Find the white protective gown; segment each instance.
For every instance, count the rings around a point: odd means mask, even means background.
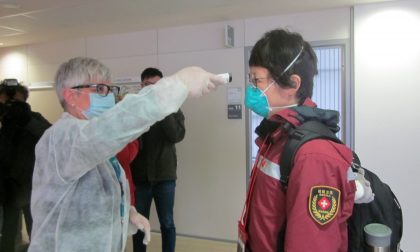
[[[36,146],[36,160],[33,177],[33,188],[31,202],[33,221],[32,235],[29,252],[70,252],[74,251],[99,252],[118,252],[124,250],[127,235],[130,197],[127,181],[122,168],[120,178],[124,194],[122,198],[121,187],[114,169],[109,160],[128,143],[137,138],[156,122],[170,114],[177,111],[187,97],[188,91],[184,84],[171,78],[163,78],[157,84],[146,87],[137,94],[128,94],[123,100],[100,116],[90,120],[80,120],[67,113],[63,113],[62,117],[50,128],[46,131]],[[121,202],[125,207],[122,215],[120,210]]]

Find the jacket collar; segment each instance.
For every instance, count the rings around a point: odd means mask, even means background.
[[[339,120],[339,115],[338,111],[321,109],[317,108],[317,105],[309,98],[307,98],[302,105],[294,107],[281,110],[269,118],[263,120],[260,124],[255,130],[256,134],[261,138],[265,138],[268,134],[270,135],[269,139],[272,143],[275,142],[282,137],[284,131],[282,126],[287,122],[291,123],[292,125],[296,127],[300,125],[306,121],[316,120],[321,122],[328,126],[333,132],[338,132],[340,128],[339,128],[338,124]]]

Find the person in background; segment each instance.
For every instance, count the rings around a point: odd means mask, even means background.
[[[123,150],[120,151],[116,156],[119,162],[124,170],[126,177],[128,181],[130,192],[130,204],[131,206],[135,206],[135,186],[133,182],[132,174],[130,164],[133,161],[137,154],[139,150],[139,142],[136,138],[135,140],[126,145]]]
[[[135,186],[133,182],[132,174],[130,164],[134,159],[138,153],[139,149],[139,141],[140,140],[136,139],[126,145],[120,152],[118,152],[116,156],[124,171],[129,185],[130,195],[130,204],[131,206],[135,206]],[[120,94],[116,96],[116,103],[120,101],[125,97]]]
[[[185,134],[184,115],[180,109],[152,125],[149,130],[139,138],[142,150],[131,164],[136,191],[136,209],[143,215],[149,218],[152,200],[154,200],[160,224],[162,244],[162,251],[167,252],[171,252],[175,251],[176,236],[176,230],[173,216],[173,212],[175,195],[177,160],[176,149],[175,144],[183,140]],[[143,88],[156,84],[163,76],[161,71],[155,68],[146,68],[141,75],[141,86]],[[133,248],[134,252],[141,252],[146,251],[146,247],[140,242],[143,238],[143,234],[139,232],[133,236]]]
[[[26,102],[29,95],[28,89],[24,86],[16,82],[11,84],[11,80],[7,80],[2,83],[0,88],[4,98],[3,110],[0,117],[2,127],[0,130],[0,159],[4,180],[1,186],[5,194],[5,199],[3,204],[4,210],[4,221],[2,229],[2,239],[0,251],[15,251],[20,242],[16,241],[21,231],[21,213],[23,212],[27,231],[29,236],[31,231],[32,223],[32,219],[30,209],[30,200],[32,185],[32,177],[35,160],[35,146],[46,129],[51,125],[40,113],[32,111],[30,105]]]
[[[198,67],[187,67],[149,87],[143,88],[138,94],[128,94],[117,105],[114,98],[120,90],[111,84],[110,69],[96,59],[81,57],[76,57],[60,65],[55,78],[56,92],[64,111],[62,115],[44,134],[36,146],[36,159],[34,173],[31,207],[33,216],[33,226],[29,252],[61,251],[118,252],[124,250],[129,228],[133,231],[141,230],[146,233],[143,243],[147,244],[150,240],[150,227],[148,221],[130,205],[129,189],[126,176],[115,155],[130,142],[136,139],[145,132],[156,122],[177,111],[188,96],[198,97],[224,83],[221,78]]]
[[[243,214],[239,222],[239,251],[266,252],[286,251],[291,252],[305,251],[346,252],[348,247],[347,230],[347,220],[351,216],[355,195],[355,182],[347,177],[351,173],[352,151],[344,145],[322,139],[313,140],[303,145],[296,154],[293,167],[287,185],[281,183],[279,162],[288,136],[287,132],[288,125],[297,126],[308,120],[316,120],[325,124],[334,132],[338,131],[339,112],[335,111],[319,109],[311,99],[313,90],[313,80],[317,72],[317,57],[309,43],[304,40],[300,34],[281,29],[277,29],[268,32],[256,43],[252,50],[249,61],[250,70],[249,77],[249,84],[246,89],[245,104],[249,109],[265,118],[255,130],[258,136],[256,143],[259,149],[256,161],[253,168]]]
[[[138,153],[139,151],[139,141],[140,140],[136,139],[126,145],[116,156],[119,162],[123,168],[126,175],[127,180],[128,180],[130,192],[130,204],[131,206],[135,206],[135,186],[133,182],[132,174],[130,164],[134,159]],[[121,100],[125,97],[120,94],[116,96],[116,102],[122,101]]]
[[[3,223],[4,217],[3,219],[4,210],[3,212],[4,196],[4,190],[5,192],[4,184],[5,180],[4,180],[6,168],[3,164],[0,157],[0,248],[1,246],[1,241]],[[5,104],[4,104],[6,100],[5,87],[4,85],[0,85],[0,149],[1,147],[1,126],[2,128],[1,120],[2,116],[6,109]]]

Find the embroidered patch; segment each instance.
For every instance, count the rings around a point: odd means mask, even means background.
[[[315,221],[321,225],[325,225],[334,219],[339,209],[340,203],[340,191],[336,188],[327,186],[323,186],[315,186],[311,188],[309,200],[309,211],[312,217]]]

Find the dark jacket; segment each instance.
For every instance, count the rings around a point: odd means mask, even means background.
[[[0,161],[0,207],[3,204],[4,200],[5,188],[4,190],[5,176],[5,166],[2,161],[1,163]],[[0,156],[1,154],[2,148],[1,150],[0,148]],[[1,143],[1,139],[0,141]]]
[[[185,118],[181,110],[172,114],[150,127],[149,131],[145,133],[139,138],[140,142],[140,150],[137,156],[131,164],[133,179],[135,184],[146,181],[153,182],[168,180],[176,180],[177,176],[176,172],[177,166],[177,158],[175,144],[183,140],[185,133],[185,126],[184,124]]]
[[[4,180],[3,186],[5,203],[7,204],[11,204],[17,207],[21,207],[29,203],[30,199],[32,184],[32,177],[35,159],[35,146],[45,130],[51,126],[51,125],[40,113],[28,111],[28,119],[23,123],[16,123],[16,120],[11,123],[3,120],[2,127],[0,133],[0,146],[1,152],[0,156],[1,168],[3,170]]]

